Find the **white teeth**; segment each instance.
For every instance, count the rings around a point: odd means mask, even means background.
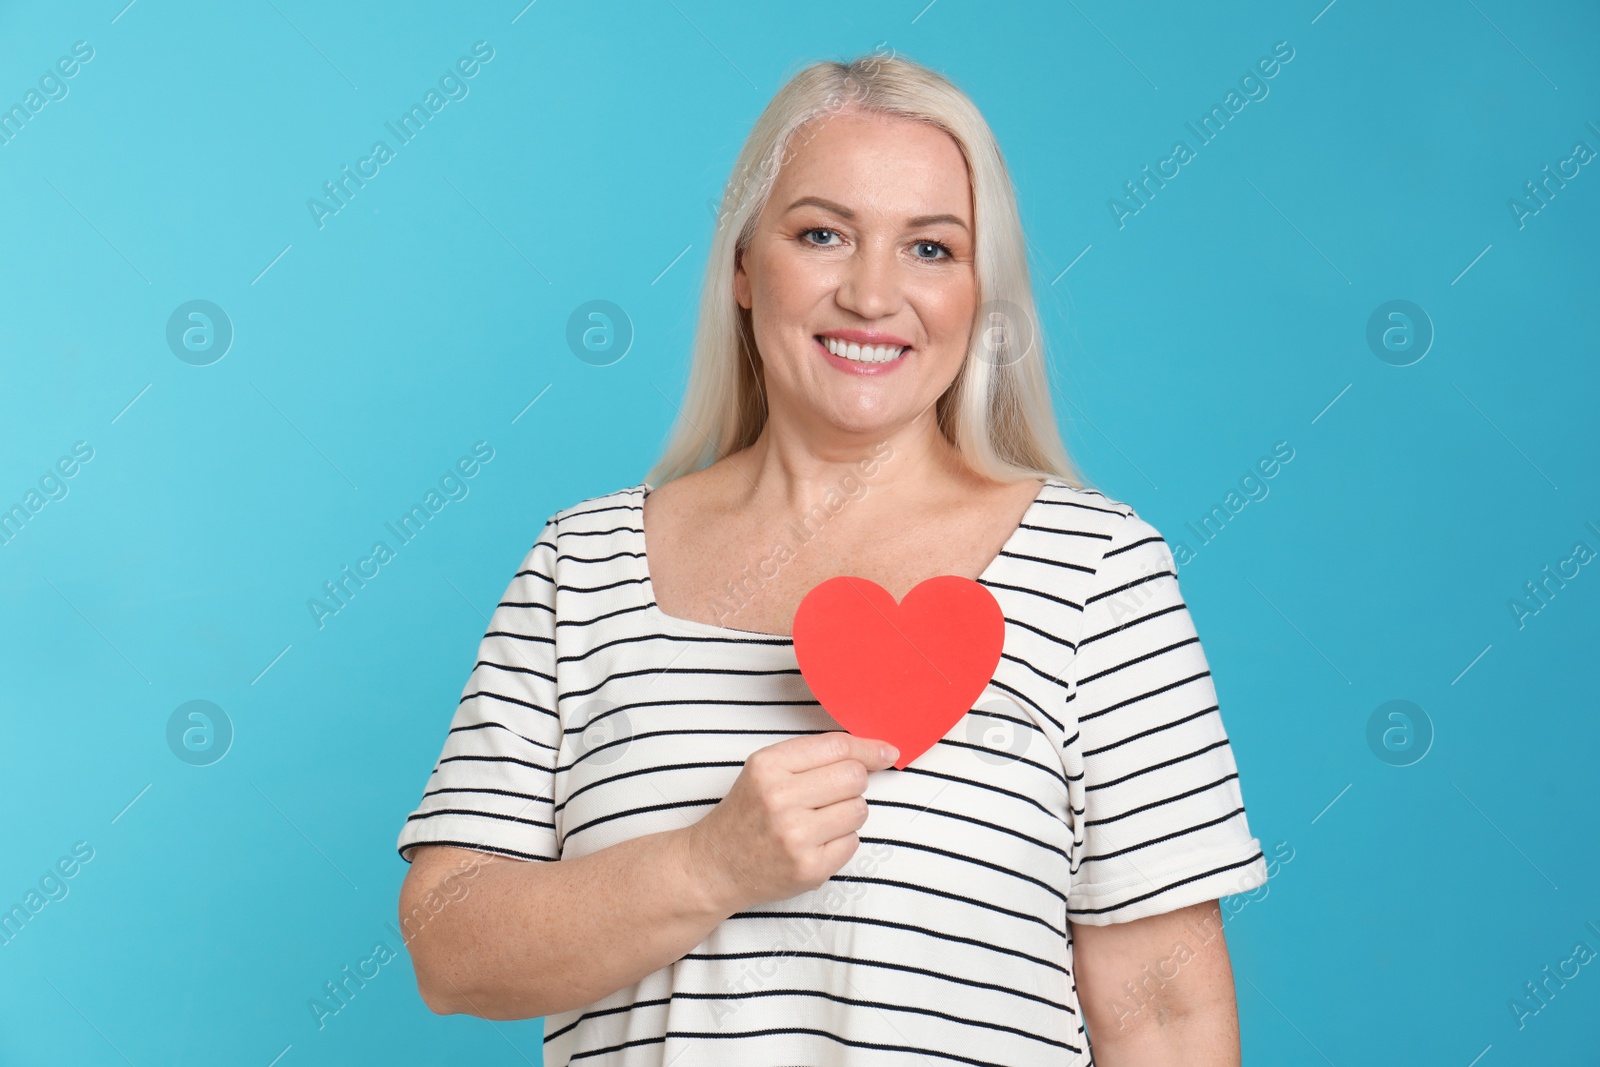
[[[862,345],[846,342],[830,337],[823,337],[822,341],[830,353],[842,358],[865,363],[880,363],[887,362],[899,357],[906,349],[901,346],[884,346]]]

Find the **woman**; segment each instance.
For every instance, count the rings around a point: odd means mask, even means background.
[[[1216,900],[1265,883],[1265,858],[1249,831],[1214,689],[1164,541],[1131,507],[1078,483],[1054,426],[1013,193],[995,140],[971,101],[939,75],[898,57],[876,55],[804,69],[772,100],[742,151],[711,255],[688,394],[666,454],[646,482],[574,504],[550,517],[495,612],[433,775],[398,840],[410,868],[400,903],[422,996],[434,1011],[505,1020],[546,1016],[546,1063],[737,1064],[1078,1063],[1125,1065],[1238,1063],[1234,991]],[[1004,654],[983,697],[947,735],[902,768],[879,741],[843,733],[806,688],[790,637],[796,605],[815,584],[842,573],[873,580],[899,599],[924,578],[953,573],[982,582],[1005,612]]]

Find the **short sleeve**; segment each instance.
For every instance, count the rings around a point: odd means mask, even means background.
[[[1248,890],[1267,881],[1265,857],[1249,829],[1233,753],[1222,720],[1209,667],[1181,592],[1170,548],[1154,527],[1131,511],[1115,526],[1086,599],[1071,679],[1083,770],[1081,833],[1076,834],[1068,911],[1072,922],[1099,925],[1128,921]]]
[[[549,519],[495,609],[418,808],[409,815],[397,841],[401,857],[409,863],[416,845],[435,844],[475,849],[530,860],[558,860],[559,848],[553,814],[553,790],[561,737],[557,706],[555,632],[556,610],[556,519]]]

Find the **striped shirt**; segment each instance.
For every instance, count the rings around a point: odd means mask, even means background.
[[[1164,538],[1126,504],[1051,477],[979,581],[995,596],[1006,618],[1002,659],[973,709],[908,767],[872,773],[865,795],[870,811],[851,861],[814,891],[733,913],[681,959],[590,1005],[545,1019],[546,1065],[850,1065],[1091,1063],[1073,968],[1072,924],[1120,923],[1251,889],[1267,881],[1265,857],[1249,831],[1234,760],[1207,665]],[[421,800],[398,836],[401,856],[420,843],[458,846],[539,862],[586,855],[624,840],[693,823],[725,796],[752,751],[800,734],[840,730],[802,680],[791,639],[665,615],[656,603],[646,560],[642,515],[648,482],[576,503],[550,517],[497,606]]]

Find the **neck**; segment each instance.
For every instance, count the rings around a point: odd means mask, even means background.
[[[899,427],[876,432],[853,433],[832,427],[821,434],[774,413],[750,447],[729,460],[745,478],[751,503],[760,499],[788,508],[803,508],[836,491],[854,499],[868,485],[887,500],[914,498],[932,487],[973,477],[958,452],[939,430],[932,406],[921,416]]]

